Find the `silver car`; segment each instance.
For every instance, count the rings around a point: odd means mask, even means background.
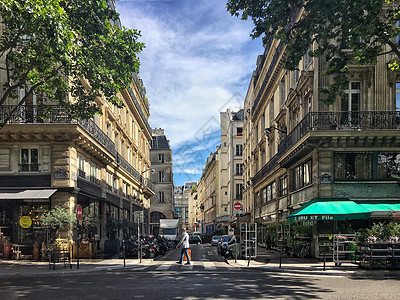
[[[214,235],[211,240],[211,245],[213,246],[217,246],[220,238],[222,237],[219,235]]]

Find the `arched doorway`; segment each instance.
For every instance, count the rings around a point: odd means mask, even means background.
[[[166,219],[166,217],[163,213],[156,211],[150,213],[150,234],[157,236],[158,236],[159,232],[159,224],[160,219]]]

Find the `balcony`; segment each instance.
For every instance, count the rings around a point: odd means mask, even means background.
[[[364,130],[372,131],[393,130],[400,130],[400,112],[394,111],[355,111],[351,112],[312,112],[306,115],[300,122],[287,136],[278,146],[278,153],[262,167],[255,175],[252,179],[253,184],[257,183],[275,168],[279,165],[279,160],[301,139],[309,133],[320,132],[325,131],[335,133],[341,135],[352,132],[355,130],[359,131]]]
[[[142,177],[139,172],[118,153],[116,153],[117,163],[129,173],[140,182],[142,182]]]
[[[298,124],[278,146],[278,154],[282,155],[287,151],[298,141],[310,131],[337,131],[372,130],[396,130],[400,129],[400,112],[394,111],[354,111],[352,112],[312,112],[306,115],[304,119]]]
[[[21,106],[15,110],[16,106],[10,105],[2,105],[0,108],[0,124],[5,122],[5,120],[9,117],[7,124],[78,124],[92,137],[108,151],[112,156],[116,156],[115,146],[111,139],[91,120],[74,120],[70,117],[67,114],[61,106],[49,106],[45,110],[45,108],[33,106]]]

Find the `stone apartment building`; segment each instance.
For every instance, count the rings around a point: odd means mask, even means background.
[[[218,150],[219,168],[219,183],[218,181],[219,196],[216,202],[216,226],[229,228],[231,224],[236,226],[235,222],[243,211],[234,209],[234,204],[238,203],[242,204],[243,182],[243,164],[242,160],[243,144],[242,140],[243,128],[243,109],[233,112],[229,110],[220,113],[221,135],[221,145]]]
[[[174,210],[173,206],[174,198],[173,172],[172,165],[172,152],[168,141],[163,129],[157,128],[152,130],[152,137],[150,153],[151,171],[150,179],[154,184],[154,190],[155,194],[150,199],[151,204],[150,207],[150,233],[156,235],[159,233],[159,219],[170,219],[174,218]]]
[[[217,200],[219,195],[219,160],[218,155],[220,146],[218,146],[215,152],[210,153],[210,155],[207,159],[205,166],[202,172],[202,176],[199,181],[197,189],[197,193],[198,199],[197,203],[200,209],[199,220],[199,229],[202,234],[208,233],[212,233],[215,231],[216,225]]]
[[[46,240],[45,233],[39,221],[39,217],[58,205],[74,212],[78,204],[83,208],[81,237],[93,248],[91,252],[107,250],[111,245],[114,250],[124,232],[129,233],[129,223],[133,223],[133,211],[141,211],[145,214],[141,230],[148,233],[150,197],[154,195],[154,187],[149,179],[151,130],[148,121],[150,115],[148,102],[142,80],[134,73],[130,86],[118,94],[125,107],[119,108],[101,98],[95,99],[103,114],[88,120],[71,120],[58,106],[52,106],[52,111],[46,113],[36,107],[42,96],[34,94],[15,112],[7,123],[0,131],[0,226],[2,235],[12,242],[26,245],[23,250],[27,254],[32,251],[32,244],[36,242],[40,243]],[[18,101],[25,95],[25,88],[20,88],[17,99],[8,99],[6,103],[0,107],[0,121],[10,114]],[[19,226],[19,220],[24,215],[31,219],[32,225],[26,229]],[[72,242],[76,239],[76,233],[71,229],[62,236]],[[4,72],[0,72],[0,82],[4,82]],[[125,224],[123,230],[118,224]],[[88,82],[83,83],[89,87]],[[131,230],[131,234],[137,233]]]
[[[244,166],[244,214],[251,216],[251,220],[266,224],[283,220],[296,209],[313,199],[323,198],[332,201],[345,198],[356,201],[363,201],[371,204],[392,202],[399,203],[400,188],[398,184],[398,178],[400,154],[400,103],[400,76],[388,68],[388,63],[394,58],[389,55],[380,55],[376,64],[360,66],[349,66],[350,80],[342,98],[338,97],[333,105],[324,105],[320,102],[319,91],[329,85],[331,78],[323,76],[324,66],[323,59],[304,56],[300,62],[297,71],[288,71],[282,68],[282,59],[285,54],[285,48],[275,39],[266,45],[264,53],[257,58],[257,67],[251,79],[244,106],[243,154]],[[318,45],[310,45],[312,50]]]

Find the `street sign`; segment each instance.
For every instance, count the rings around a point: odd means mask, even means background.
[[[134,223],[140,224],[138,223],[143,223],[143,211],[134,211]]]
[[[80,220],[82,216],[82,209],[81,205],[77,205],[76,210],[76,216],[78,220]]]
[[[234,204],[234,209],[236,210],[240,210],[242,207],[241,203],[237,202]]]

